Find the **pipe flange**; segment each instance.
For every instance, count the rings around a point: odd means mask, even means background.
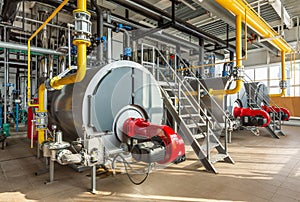
[[[74,27],[76,34],[74,40],[83,40],[88,42],[90,41],[89,37],[90,38],[92,31],[92,24],[90,20],[91,16],[90,14],[86,12],[77,11],[75,12],[74,13],[75,22]]]
[[[282,89],[286,89],[287,87],[287,81],[280,81],[279,83],[279,87]]]
[[[48,116],[46,112],[36,112],[35,115],[36,124],[36,128],[42,130],[47,129],[48,121]]]
[[[241,67],[234,67],[232,71],[232,75],[236,81],[237,80],[240,79],[240,80],[244,78],[245,73],[244,68],[244,66],[239,66]]]

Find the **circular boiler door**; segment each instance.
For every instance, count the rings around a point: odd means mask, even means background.
[[[150,72],[142,66],[136,63],[129,61],[119,61],[103,67],[106,69],[106,74],[97,80],[97,85],[94,85],[94,89],[91,98],[91,109],[90,109],[93,131],[97,132],[114,131],[114,122],[119,115],[120,117],[120,112],[130,106],[136,106],[142,110],[143,114],[141,114],[137,111],[133,110],[127,111],[127,113],[122,113],[120,118],[124,119],[128,118],[132,115],[134,117],[145,117],[149,118],[149,121],[156,124],[161,124],[163,113],[163,102],[159,86],[158,84]],[[104,137],[104,143],[107,149],[118,147],[120,143],[116,135],[112,135]],[[96,74],[93,79],[97,78]],[[122,126],[118,126],[120,129]]]

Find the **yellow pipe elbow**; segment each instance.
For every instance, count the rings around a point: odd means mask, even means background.
[[[235,88],[226,90],[215,90],[211,89],[209,90],[209,94],[214,95],[218,95],[231,94],[235,94],[239,92],[241,90],[243,82],[242,80],[238,79],[237,81],[236,79],[236,84]]]
[[[83,42],[84,43],[77,43],[78,56],[77,57],[77,70],[76,74],[71,75],[63,78],[55,77],[50,81],[50,86],[55,89],[60,89],[65,85],[66,85],[79,82],[82,81],[85,76],[86,72],[86,48],[88,44]]]
[[[285,64],[285,51],[281,51],[281,64],[282,78],[281,80],[283,84],[285,83],[287,79],[286,75],[285,66],[286,62]],[[286,89],[283,85],[283,87],[281,87],[281,93],[277,94],[269,94],[270,97],[281,97],[286,95]]]
[[[281,93],[277,94],[269,94],[269,97],[281,97],[285,96],[286,92],[286,91],[285,87],[284,89],[281,89]]]

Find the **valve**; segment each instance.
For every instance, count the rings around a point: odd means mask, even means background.
[[[76,33],[75,36],[74,40],[81,40],[89,42],[90,40],[91,32],[91,28],[92,24],[90,20],[91,16],[88,12],[86,12],[75,10],[74,13],[75,23],[74,28]]]
[[[43,112],[37,112],[35,113],[36,127],[38,129],[43,130],[47,129],[48,121],[48,117],[47,113]]]
[[[239,79],[243,79],[245,74],[244,71],[244,67],[242,66],[238,68],[236,67],[235,66],[232,70],[232,75],[236,80]]]
[[[279,86],[281,89],[286,89],[287,87],[287,81],[280,81]]]
[[[116,32],[119,32],[120,29],[131,30],[132,28],[132,27],[125,25],[124,25],[120,23],[119,23],[116,28]]]

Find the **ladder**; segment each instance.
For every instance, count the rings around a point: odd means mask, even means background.
[[[255,93],[255,95],[253,96],[250,94],[248,102],[248,105],[251,109],[256,108],[262,109],[261,106],[262,102],[267,105],[272,105],[279,108],[279,106],[265,94],[259,94],[257,90],[255,89],[258,89],[258,83],[252,81],[250,77],[249,76],[245,74],[244,80],[249,84],[248,87],[250,88],[247,90],[251,92],[249,93]],[[270,114],[271,121],[269,125],[265,127],[269,134],[274,138],[280,139],[280,135],[285,136],[281,129],[282,122],[281,119],[281,113],[276,113],[276,111],[272,109],[272,111]],[[255,101],[254,97],[256,97],[257,98]]]
[[[197,96],[194,90],[189,83],[189,78],[183,76],[177,73],[176,64],[176,60],[173,68],[162,53],[154,46],[143,43],[141,45],[141,64],[149,69],[160,85],[162,96],[164,100],[164,107],[174,120],[174,127],[182,137],[186,143],[190,145],[197,156],[199,160],[206,170],[213,173],[218,173],[213,164],[214,163],[220,161],[224,161],[228,163],[234,163],[227,151],[227,145],[228,135],[231,131],[231,121],[224,112],[224,117],[225,123],[223,127],[216,121],[217,119],[206,109],[204,104],[200,98],[201,93],[210,96],[202,85],[201,92],[198,88]],[[148,55],[147,60],[144,60],[144,50],[148,50],[152,50],[151,56]],[[225,130],[224,147],[220,140],[220,135],[223,130]],[[200,88],[202,84],[196,77],[192,78],[198,80]],[[160,64],[161,61],[163,65]]]

